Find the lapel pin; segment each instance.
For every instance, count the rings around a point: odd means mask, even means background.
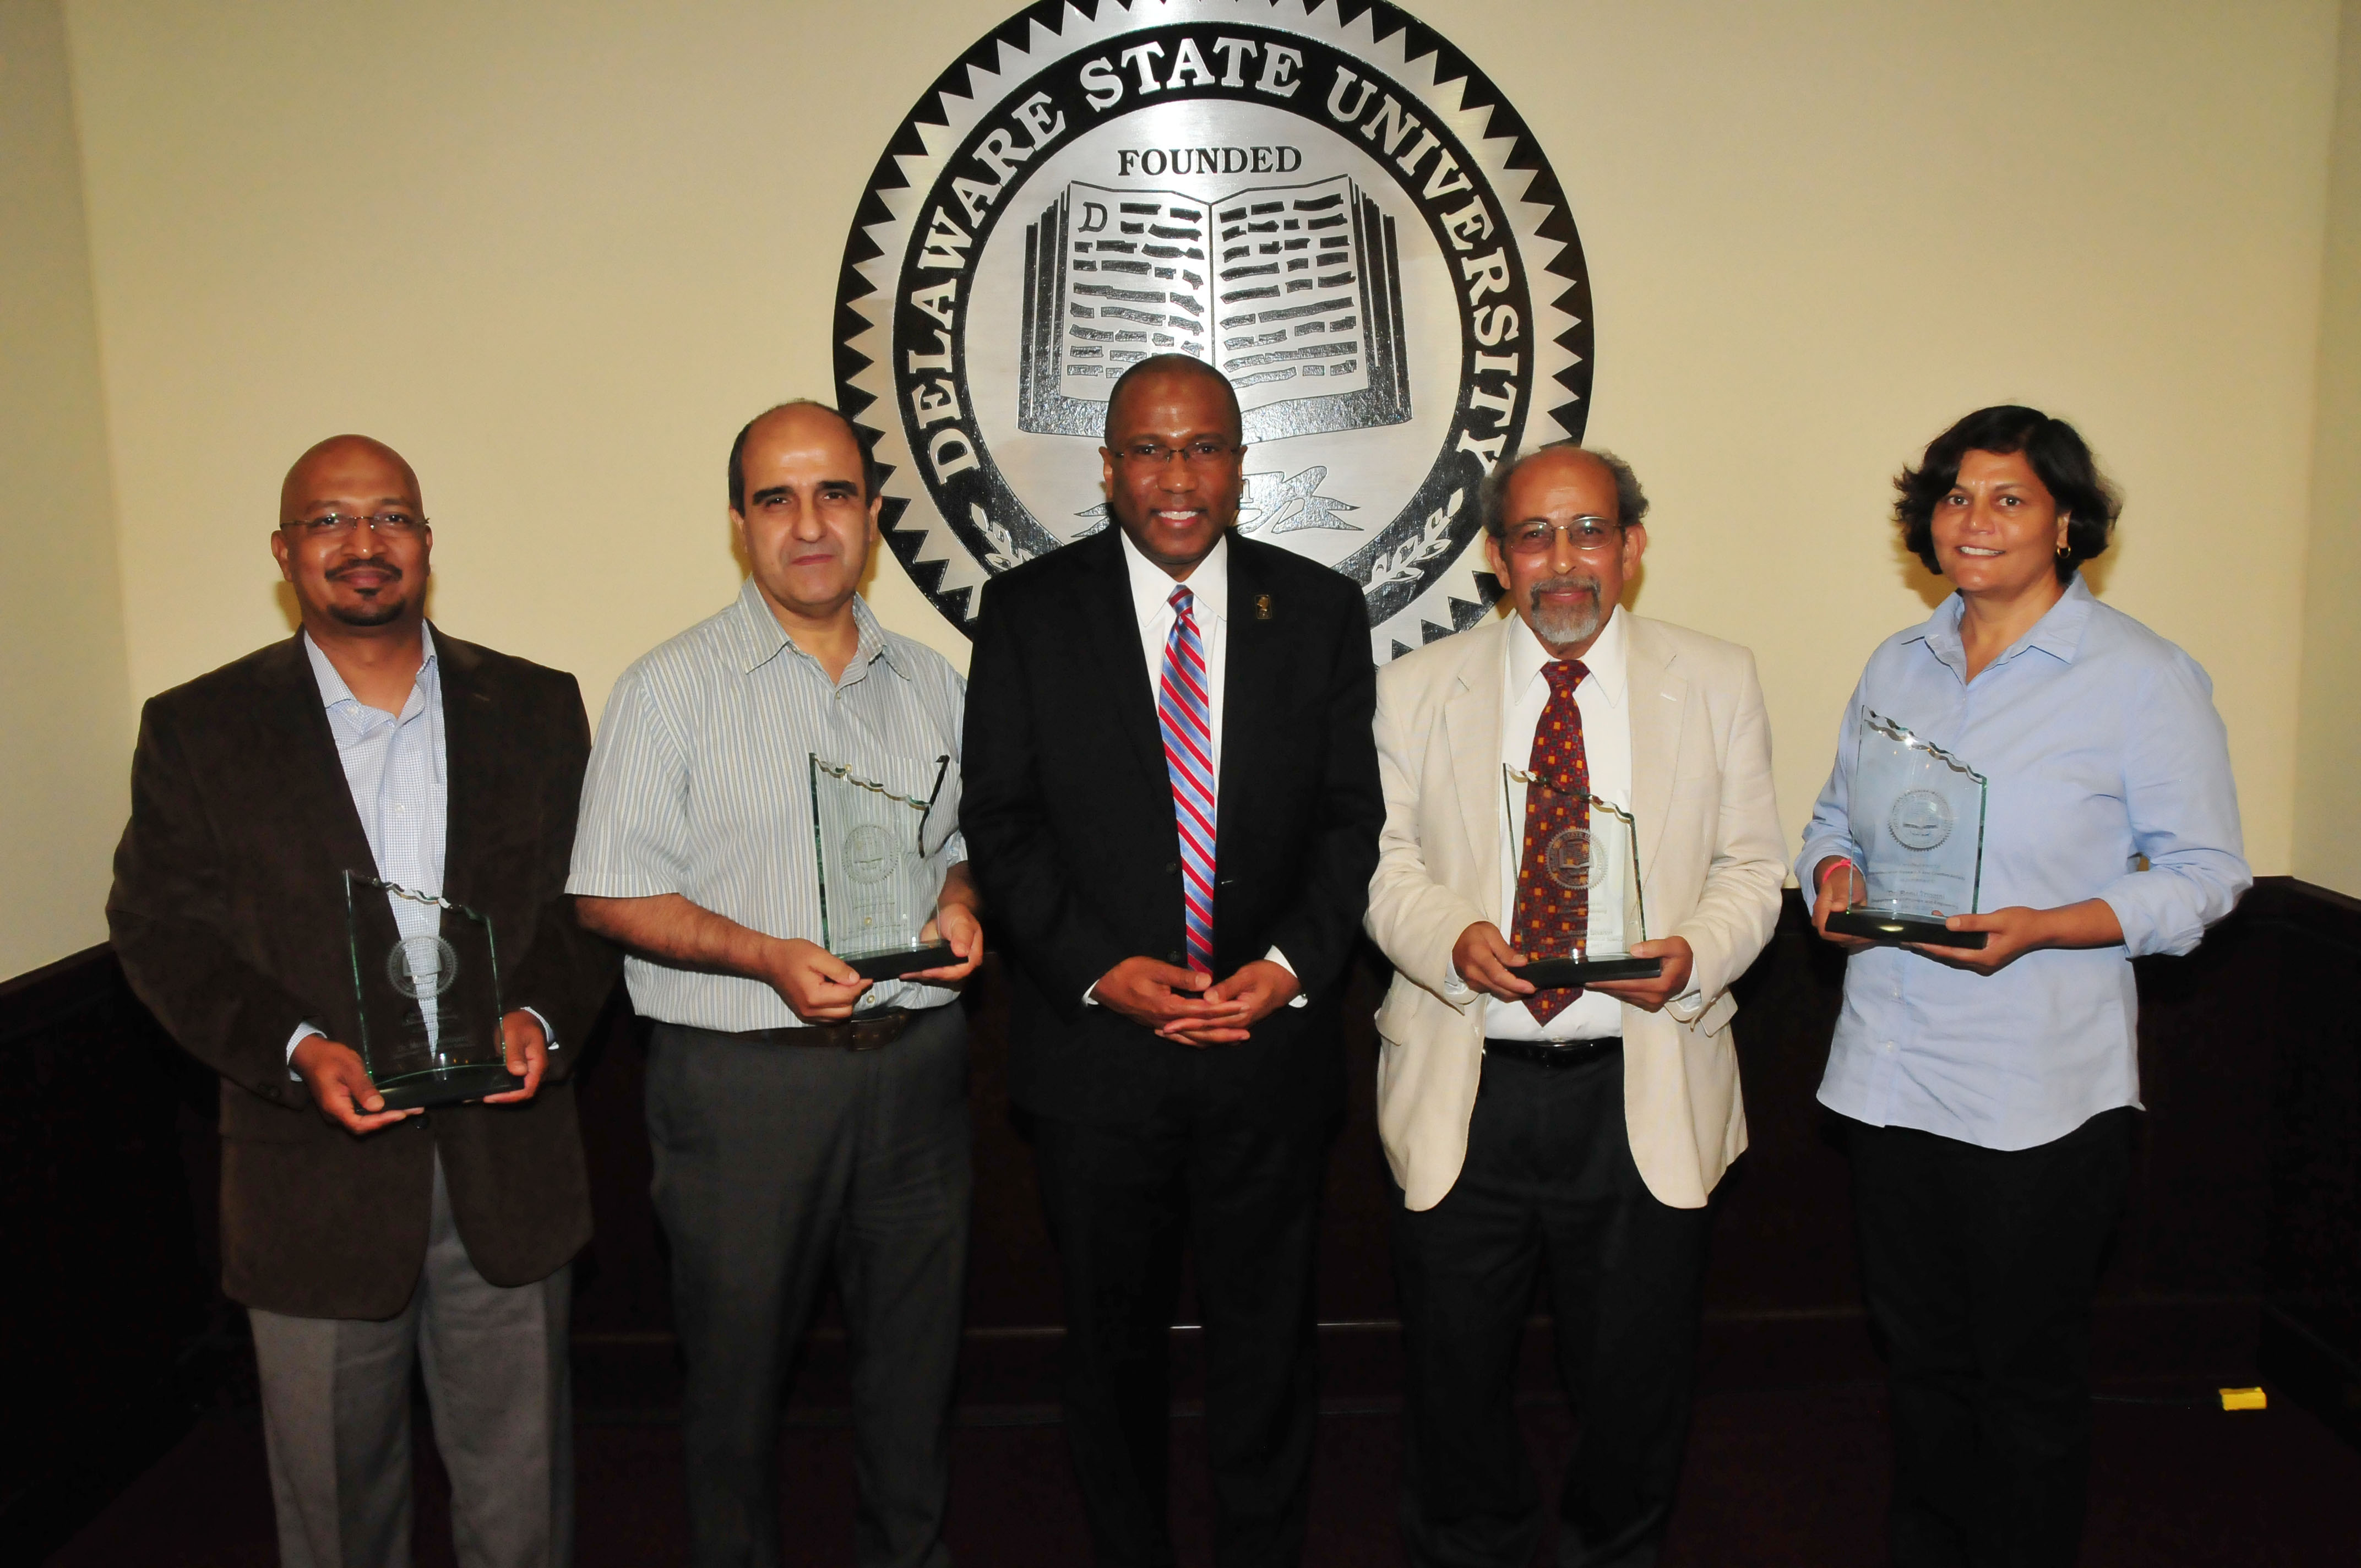
[[[1254,611],[1255,619],[1259,621],[1269,621],[1272,618],[1271,596],[1266,593],[1257,595],[1254,603]]]

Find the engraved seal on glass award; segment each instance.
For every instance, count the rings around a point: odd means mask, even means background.
[[[437,935],[409,938],[397,944],[386,956],[386,977],[399,993],[414,1000],[432,1000],[456,983],[459,968],[456,948]]]
[[[525,1081],[507,1069],[496,947],[489,919],[469,907],[360,872],[344,872],[349,957],[360,1033],[356,1044],[372,1083],[390,1109],[431,1106],[467,1101],[520,1089]]]
[[[1862,850],[1862,863],[1846,872],[1849,906],[1827,916],[1827,930],[1888,945],[1914,942],[1963,948],[1985,948],[1987,933],[1949,931],[1948,916],[1977,913],[1988,780],[1962,759],[1918,737],[1908,727],[1863,707],[1857,729],[1858,751],[1850,793],[1851,815]]]
[[[1566,828],[1554,835],[1544,850],[1545,869],[1554,883],[1569,892],[1587,892],[1592,885],[1592,853],[1591,836],[1587,828]]]
[[[886,980],[957,963],[957,955],[948,942],[921,937],[933,914],[942,878],[929,869],[931,857],[950,836],[947,825],[930,845],[928,834],[949,773],[950,756],[936,758],[931,789],[924,795],[909,795],[855,772],[852,767],[807,752],[819,887],[823,947],[867,979]]]
[[[1566,892],[1587,894],[1587,917],[1581,930],[1560,938],[1526,937],[1528,964],[1516,971],[1538,988],[1552,989],[1603,981],[1655,977],[1663,973],[1663,959],[1631,957],[1631,946],[1647,940],[1635,822],[1631,813],[1596,795],[1567,797],[1568,813],[1584,824],[1558,829],[1543,849],[1544,871],[1554,883]],[[1503,799],[1511,833],[1526,819],[1526,799],[1536,790],[1554,795],[1550,779],[1504,763]]]
[[[1938,848],[1949,837],[1956,822],[1956,812],[1942,796],[1927,789],[1911,789],[1897,797],[1888,814],[1888,829],[1907,850],[1927,851]]]

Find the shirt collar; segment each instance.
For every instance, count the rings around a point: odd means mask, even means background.
[[[1993,662],[1998,664],[2028,649],[2037,649],[2064,663],[2072,663],[2097,601],[2078,571],[2070,580],[2059,598],[2027,632]],[[1944,601],[1912,636],[1925,642],[1938,660],[1957,671],[1964,672],[1965,657],[1960,629],[1965,608],[1965,599],[1956,592]]]
[[[346,702],[357,702],[346,680],[335,665],[304,630],[300,636],[313,674],[323,707],[332,709]],[[430,623],[421,622],[423,658],[414,683],[414,689],[430,695],[439,687],[439,671],[436,649]]]
[[[1108,524],[1117,528],[1138,623],[1145,628],[1168,609],[1173,588],[1185,586],[1192,592],[1194,610],[1201,619],[1208,616],[1225,622],[1228,601],[1228,533],[1225,529],[1206,556],[1197,564],[1185,583],[1177,583],[1165,570],[1148,559],[1118,524]]]
[[[751,576],[743,582],[739,597],[727,612],[728,629],[742,673],[750,674],[788,648],[810,659],[785,630],[755,580]],[[856,594],[851,603],[859,636],[854,665],[865,665],[881,657],[898,674],[908,679],[912,673],[862,596]]]
[[[1619,604],[1611,610],[1607,623],[1581,661],[1589,674],[1580,689],[1587,695],[1594,692],[1620,709],[1626,687],[1627,643],[1626,619]],[[1540,678],[1543,666],[1555,659],[1521,616],[1512,614],[1508,641],[1508,689],[1511,701],[1533,681]]]

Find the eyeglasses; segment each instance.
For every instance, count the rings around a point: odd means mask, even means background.
[[[428,526],[428,520],[401,512],[386,512],[364,515],[332,512],[299,520],[281,525],[288,531],[311,539],[343,539],[350,536],[364,524],[379,538],[404,539],[413,537]]]
[[[1553,535],[1562,533],[1575,552],[1596,554],[1612,550],[1619,543],[1623,525],[1596,515],[1586,515],[1564,521],[1533,520],[1507,526],[1500,536],[1505,549],[1512,554],[1536,555],[1553,550]]]
[[[1155,441],[1138,441],[1116,449],[1116,456],[1138,467],[1163,468],[1178,455],[1191,469],[1211,467],[1246,450],[1242,444],[1229,444],[1209,440],[1202,440],[1179,447],[1172,447]]]

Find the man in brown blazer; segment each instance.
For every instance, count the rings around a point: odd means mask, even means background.
[[[1405,1545],[1416,1568],[1523,1568],[1547,1524],[1511,1409],[1511,1376],[1537,1283],[1547,1280],[1561,1365],[1582,1430],[1559,1497],[1558,1562],[1566,1568],[1639,1568],[1657,1560],[1686,1430],[1709,1193],[1746,1143],[1728,990],[1772,935],[1785,876],[1763,696],[1746,649],[1624,610],[1617,601],[1646,547],[1645,497],[1629,467],[1611,456],[1564,444],[1506,458],[1482,490],[1488,555],[1513,613],[1422,648],[1379,673],[1375,728],[1388,814],[1366,924],[1397,971],[1379,1014],[1379,1134],[1403,1200],[1393,1228],[1407,1356]],[[1568,795],[1609,802],[1634,818],[1646,935],[1631,954],[1662,960],[1659,977],[1542,991],[1518,972],[1613,894],[1599,886],[1577,901],[1580,832],[1613,828],[1596,806],[1576,814]]]
[[[574,678],[436,632],[423,614],[432,541],[414,474],[396,452],[363,436],[336,436],[306,452],[286,477],[272,550],[302,610],[302,631],[148,702],[108,911],[113,941],[133,988],[184,1047],[221,1074],[223,1288],[251,1310],[282,1564],[407,1564],[411,1521],[409,1376],[421,1361],[453,1492],[454,1532],[463,1564],[565,1564],[573,1549],[566,1266],[590,1234],[586,1171],[567,1069],[618,975],[618,955],[577,927],[563,891],[590,735]],[[488,916],[501,961],[501,1035],[515,1091],[431,1111],[389,1109],[363,1069],[345,906],[346,870],[434,894]]]

